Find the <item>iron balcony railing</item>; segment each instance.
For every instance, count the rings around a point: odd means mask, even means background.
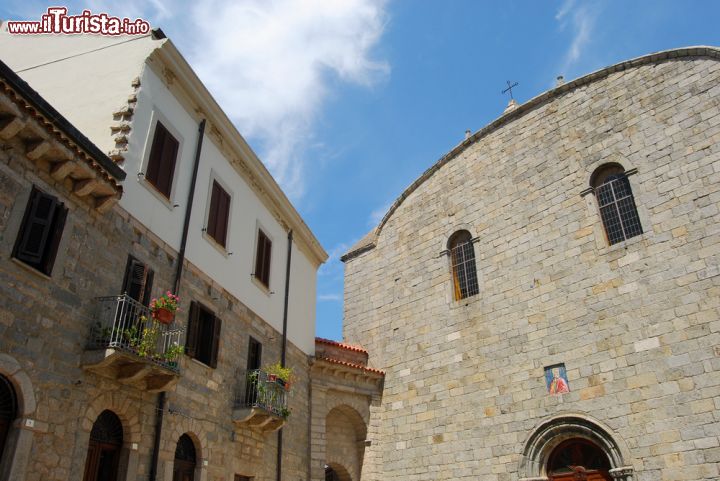
[[[97,298],[97,312],[89,340],[88,349],[102,349],[111,348],[128,352],[169,369],[177,370],[177,355],[178,348],[169,349],[173,346],[179,345],[183,329],[178,327],[175,321],[169,324],[164,324],[152,318],[149,308],[125,294],[121,295],[101,297]]]
[[[269,375],[265,372],[261,370],[250,370],[247,375],[245,398],[245,407],[257,407],[287,419],[289,412],[287,408],[287,393],[285,383],[281,380]]]

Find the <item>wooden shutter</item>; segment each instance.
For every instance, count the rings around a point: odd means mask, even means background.
[[[271,258],[272,243],[262,230],[258,230],[258,238],[255,271],[256,278],[262,282],[267,287],[269,287],[270,266]]]
[[[55,209],[56,211],[55,218],[52,224],[50,235],[48,241],[46,250],[43,261],[42,270],[44,272],[48,275],[50,275],[55,261],[67,216],[68,209],[61,204],[57,204]]]
[[[196,302],[192,301],[190,306],[186,339],[186,351],[187,355],[196,358],[197,356],[198,348],[199,318],[200,309]]]
[[[145,275],[143,295],[141,302],[144,306],[149,306],[151,300],[152,294],[151,294],[154,277],[154,271],[146,267],[145,271]]]
[[[15,257],[37,268],[42,268],[43,259],[50,238],[58,204],[55,198],[33,188],[15,249]]]
[[[215,239],[218,243],[224,247],[226,246],[226,241],[230,201],[230,196],[215,180],[213,183],[208,219],[207,233]]]
[[[217,235],[216,240],[224,247],[226,246],[227,228],[228,224],[230,201],[230,195],[219,186],[219,196],[217,220],[216,231]]]
[[[260,229],[258,232],[256,258],[254,275],[258,280],[262,280],[262,276],[264,255],[264,240],[263,242],[264,235]]]
[[[149,291],[147,284],[147,276],[148,270],[145,264],[131,256],[128,256],[128,260],[123,284],[122,292],[139,302],[144,302]]]
[[[209,363],[210,367],[215,368],[217,367],[218,354],[219,350],[219,344],[221,329],[221,319],[213,315],[213,326],[211,344],[210,356]]]
[[[208,220],[207,233],[217,241],[217,236],[216,232],[217,226],[217,220],[219,197],[219,190],[220,188],[217,182],[213,182],[209,212],[208,213]]]
[[[156,124],[154,136],[145,176],[145,178],[155,186],[165,197],[169,198],[171,191],[179,143],[159,121]]]

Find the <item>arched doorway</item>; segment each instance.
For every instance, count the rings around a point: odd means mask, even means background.
[[[325,481],[352,481],[351,477],[347,470],[342,466],[338,464],[334,463],[331,465],[325,465]]]
[[[90,436],[84,477],[84,481],[116,481],[120,456],[123,440],[123,430],[121,421],[116,414],[109,410],[105,410],[98,417],[93,425]]]
[[[550,481],[611,481],[609,473],[610,465],[607,455],[595,444],[585,439],[579,438],[573,438],[560,443],[552,452],[549,458],[547,469]]]
[[[187,434],[183,434],[179,439],[176,447],[173,471],[173,481],[194,481],[194,476],[196,468],[196,452],[194,444],[191,438]]]
[[[0,374],[0,459],[4,451],[5,445],[12,422],[17,416],[17,398],[13,387],[9,380]]]

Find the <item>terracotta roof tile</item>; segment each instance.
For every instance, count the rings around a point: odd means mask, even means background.
[[[321,343],[336,346],[347,350],[359,352],[367,354],[369,352],[363,348],[359,346],[355,346],[327,339],[316,337],[315,340],[316,343]]]
[[[384,376],[385,372],[379,369],[369,367],[358,364],[348,362],[330,358],[322,357],[317,359],[320,360],[348,367],[378,374]]]

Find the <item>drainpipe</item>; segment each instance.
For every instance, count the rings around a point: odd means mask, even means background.
[[[286,270],[286,278],[284,300],[283,323],[281,355],[281,366],[285,367],[286,361],[287,339],[287,327],[288,309],[289,297],[290,277],[293,231],[289,229],[288,236],[288,244]],[[281,428],[278,432],[277,465],[276,481],[282,481],[282,459],[283,437],[283,431]]]
[[[206,121],[204,118],[200,123],[198,129],[198,138],[191,181],[184,221],[180,247],[174,281],[174,290],[175,296],[179,294],[186,249],[190,221],[195,190],[198,170]],[[160,392],[158,396],[156,409],[157,413],[149,477],[149,481],[156,481],[159,458],[160,443],[166,396],[166,392]]]

